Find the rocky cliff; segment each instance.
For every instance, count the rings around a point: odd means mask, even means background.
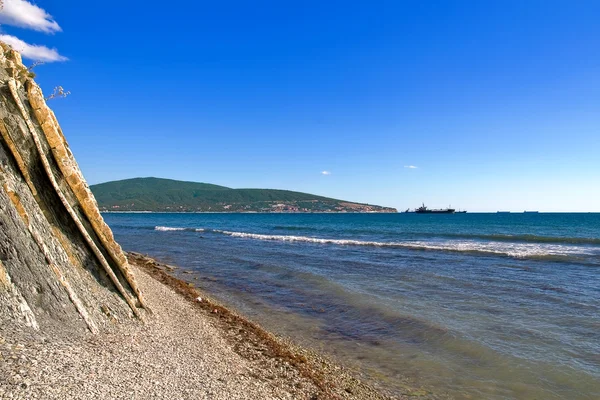
[[[99,212],[96,202],[87,185],[69,148],[54,114],[47,106],[41,90],[22,63],[20,54],[0,42],[0,324],[36,330],[55,325],[67,325],[73,329],[88,329],[95,333],[107,322],[135,316],[142,317],[143,300],[125,256]]]

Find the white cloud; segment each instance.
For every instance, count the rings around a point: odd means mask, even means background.
[[[45,46],[39,45],[31,45],[14,36],[4,34],[0,34],[0,40],[10,45],[15,50],[20,52],[22,56],[31,60],[49,62],[66,61],[69,59],[60,55],[56,49],[51,49]]]
[[[4,5],[0,13],[0,24],[5,24],[30,29],[47,33],[53,33],[63,31],[51,15],[41,8],[24,0],[4,0]]]
[[[323,175],[331,175],[331,173],[332,172],[328,171],[325,170],[320,173]]]
[[[413,165],[407,165],[405,166],[404,167],[404,168],[411,169],[418,169],[418,167]]]

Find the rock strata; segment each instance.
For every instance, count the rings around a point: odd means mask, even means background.
[[[38,330],[53,326],[67,326],[71,329],[88,330],[96,334],[104,325],[116,319],[143,315],[144,302],[125,256],[104,222],[93,197],[70,150],[54,114],[47,106],[41,90],[22,63],[20,54],[0,42],[0,324],[8,324],[17,328]]]

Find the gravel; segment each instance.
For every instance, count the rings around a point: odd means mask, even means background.
[[[201,295],[204,308],[157,280],[146,269],[134,266],[135,276],[153,313],[147,315],[145,323],[134,319],[109,323],[100,334],[71,332],[67,327],[51,331],[21,331],[9,326],[0,326],[0,398],[5,399],[186,399],[311,399],[344,398],[379,399],[388,398],[355,379],[340,367],[316,356],[301,356],[302,363],[297,363],[298,358],[276,357],[267,350],[271,344],[249,336],[246,325],[224,320],[217,315],[224,312],[222,307],[206,306],[205,294]]]

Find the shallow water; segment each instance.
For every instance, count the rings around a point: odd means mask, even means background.
[[[405,386],[422,386],[437,394],[458,398],[515,399],[600,399],[600,214],[467,214],[439,215],[393,214],[104,214],[123,248],[144,253],[197,272],[198,285],[272,330],[291,337],[301,343],[328,352],[391,389],[402,393]]]

